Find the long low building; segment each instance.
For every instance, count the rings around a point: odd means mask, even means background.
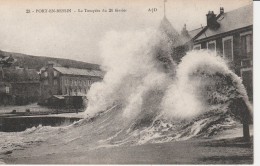
[[[100,81],[103,79],[104,73],[103,71],[95,69],[82,69],[66,67],[56,66],[55,67],[53,63],[48,63],[47,67],[43,70],[41,70],[40,77],[41,86],[40,95],[40,103],[48,103],[48,99],[53,98],[53,96],[59,98],[59,96],[82,96],[86,95],[91,85],[95,82]]]

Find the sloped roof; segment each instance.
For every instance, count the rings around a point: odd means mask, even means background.
[[[54,95],[52,96],[58,99],[64,99],[64,96],[62,95]]]
[[[52,67],[56,70],[61,73],[65,75],[74,75],[87,76],[102,77],[104,76],[104,72],[99,70],[95,70],[83,69],[62,67]]]
[[[15,62],[17,61],[11,56],[6,56],[0,55],[0,64],[7,65],[5,66],[9,66]]]
[[[4,78],[3,81],[12,82],[38,82],[40,77],[39,76],[39,75],[35,69],[18,69],[4,68],[3,70],[4,74]]]
[[[203,30],[204,27],[200,27],[202,28],[199,28],[192,30],[188,32],[191,38],[193,38],[202,30]]]
[[[224,13],[219,17],[217,21],[220,25],[221,26],[217,29],[216,30],[207,28],[205,32],[200,35],[196,40],[198,40],[213,36],[223,33],[249,26],[253,25],[253,5],[249,5],[242,7],[226,13]]]

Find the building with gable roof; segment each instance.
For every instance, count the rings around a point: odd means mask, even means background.
[[[91,85],[95,82],[100,81],[102,80],[104,76],[104,72],[100,70],[96,69],[82,69],[67,67],[57,66],[52,63],[48,63],[47,67],[45,67],[42,71],[41,69],[40,78],[41,84],[40,97],[41,95],[40,103],[44,104],[48,104],[48,99],[53,98],[53,97],[59,99],[64,99],[64,96],[86,96],[87,93]]]
[[[207,20],[207,25],[200,30],[192,39],[193,45],[193,49],[207,49],[213,51],[218,55],[220,55],[228,62],[229,66],[237,75],[241,77],[246,88],[251,102],[253,99],[253,5],[249,5],[225,13],[224,8],[220,8],[220,12],[217,16],[213,11],[209,11],[206,16]]]
[[[182,57],[185,56],[186,52],[193,49],[196,50],[205,49],[210,50],[223,57],[227,61],[229,66],[237,75],[241,77],[246,88],[250,100],[253,101],[253,5],[251,4],[225,13],[223,7],[220,8],[220,12],[217,16],[213,11],[209,11],[206,15],[207,25],[190,31],[187,30],[185,24],[180,35],[182,40],[181,44],[174,46],[172,59],[178,63],[179,63]]]

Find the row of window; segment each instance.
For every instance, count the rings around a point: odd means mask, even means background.
[[[68,78],[64,80],[64,84],[66,85],[81,86],[89,86],[95,81],[91,80],[85,80],[71,79]]]
[[[252,55],[253,49],[253,40],[252,31],[248,31],[250,32],[241,33],[240,36],[241,46],[241,50],[242,56],[247,56]],[[233,61],[233,36],[230,36],[222,38],[223,51],[223,55],[225,59],[229,59],[227,60]],[[210,50],[217,52],[216,51],[216,40],[207,42],[207,49]],[[201,44],[196,44],[198,45],[194,45],[193,49],[196,50],[200,50],[201,48]]]
[[[46,77],[48,77],[48,72],[46,70],[44,73],[45,78]],[[54,70],[54,76],[55,78],[58,74],[58,72]]]
[[[83,88],[81,87],[73,89],[68,87],[65,87],[65,90],[66,94],[71,95],[72,95],[87,94],[88,88]]]
[[[93,84],[94,81],[92,80],[79,80],[65,79],[65,85],[80,86],[91,86],[89,85]],[[57,85],[58,84],[58,80],[54,79],[53,84],[53,85]],[[44,80],[43,83],[44,85],[48,85],[48,80]]]
[[[58,84],[58,80],[55,79],[53,82],[53,85],[57,85]],[[44,80],[43,83],[44,85],[48,85],[48,83],[49,85],[48,80]]]

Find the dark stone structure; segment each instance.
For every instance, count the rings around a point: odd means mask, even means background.
[[[17,68],[1,68],[0,71],[0,104],[3,105],[23,105],[38,101],[39,96],[40,92],[40,87],[39,76],[36,70],[35,69],[21,68],[15,67]]]

